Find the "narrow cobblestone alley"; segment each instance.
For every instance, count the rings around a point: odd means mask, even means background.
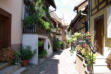
[[[75,58],[74,60],[75,56],[73,54],[72,56],[69,50],[69,49],[64,49],[66,50],[60,51],[56,53],[55,54],[54,56],[42,64],[37,67],[37,66],[28,67],[30,68],[24,73],[22,74],[78,74],[76,70],[75,71],[75,66],[74,62]]]

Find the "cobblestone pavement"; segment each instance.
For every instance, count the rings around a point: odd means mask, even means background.
[[[69,49],[65,49],[65,50],[57,52],[58,53],[54,54],[54,56],[46,61],[42,64],[38,66],[32,66],[28,67],[28,69],[23,73],[21,74],[78,74],[75,69],[75,63],[74,65],[75,58],[74,60],[75,56],[73,55],[71,55]]]

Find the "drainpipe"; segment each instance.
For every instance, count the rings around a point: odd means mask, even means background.
[[[92,0],[88,0],[88,30],[90,33],[90,11],[91,9],[90,8]],[[91,74],[94,74],[93,67],[93,53],[90,58],[92,65],[91,69],[92,68]],[[91,49],[90,52],[93,52]]]

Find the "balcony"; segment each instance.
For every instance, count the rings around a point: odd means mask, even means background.
[[[23,33],[37,33],[37,29],[36,25],[28,27],[23,27]]]
[[[54,28],[50,30],[53,32],[56,32],[56,28]]]
[[[57,35],[61,35],[62,34],[62,30],[58,30],[57,28],[53,28],[52,31],[52,33],[55,33]]]

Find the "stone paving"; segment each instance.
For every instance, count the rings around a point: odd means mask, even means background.
[[[73,54],[72,56],[69,50],[70,49],[65,49],[65,50],[57,52],[58,53],[54,54],[54,56],[49,59],[42,64],[38,66],[29,66],[25,72],[21,74],[78,74],[76,70],[75,71],[75,67],[74,60],[75,62],[75,57]]]

